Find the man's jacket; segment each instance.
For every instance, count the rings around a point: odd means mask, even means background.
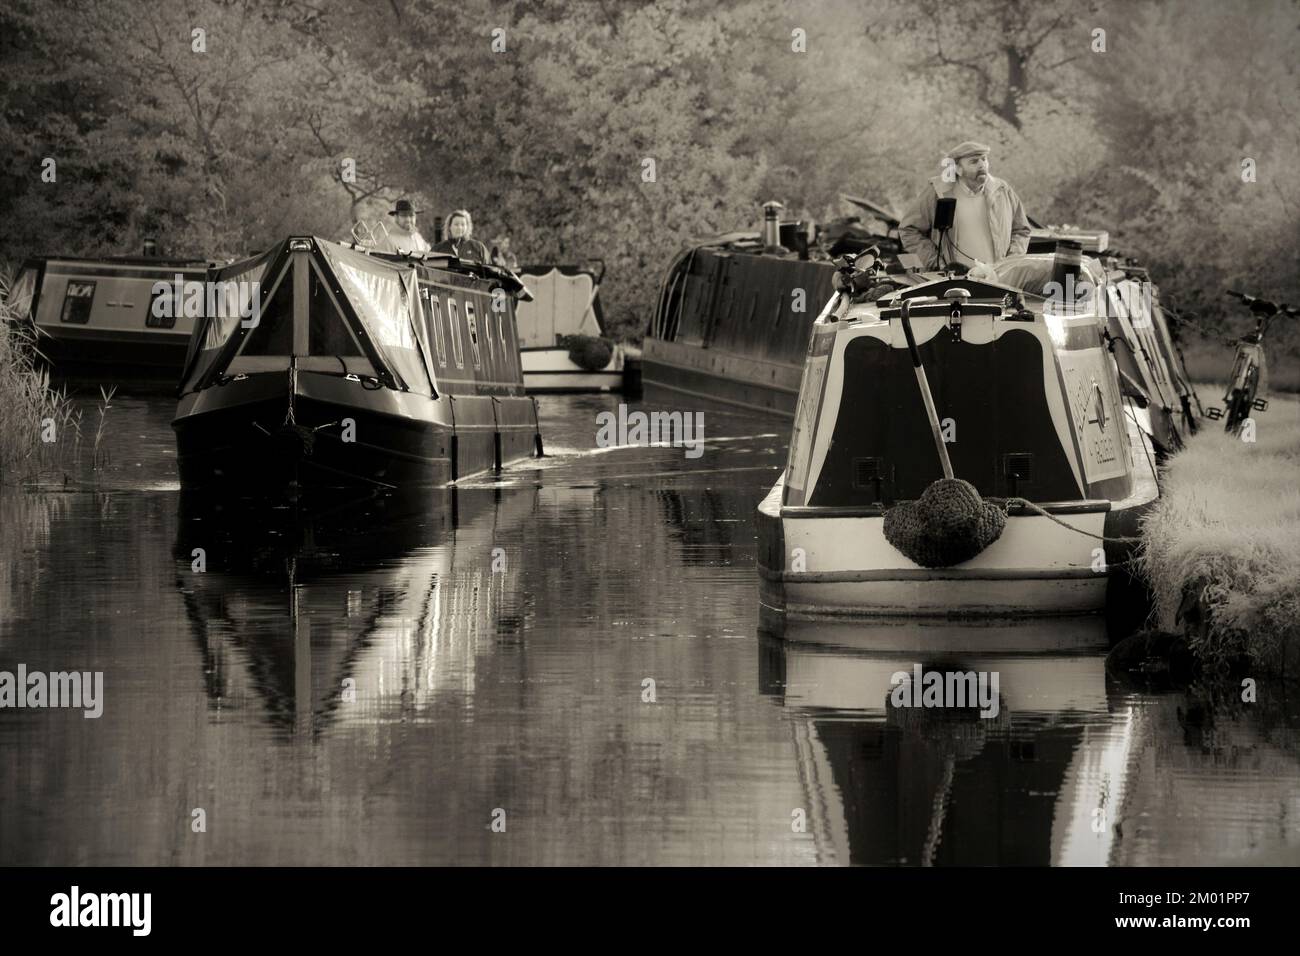
[[[986,182],[983,193],[988,212],[990,229],[997,259],[1027,252],[1030,227],[1020,199],[1007,182],[990,174]],[[898,229],[905,251],[917,255],[928,270],[939,266],[938,246],[939,234],[932,229],[938,197],[956,196],[957,182],[944,182],[941,175],[928,181]],[[950,237],[960,245],[961,237],[955,234]]]

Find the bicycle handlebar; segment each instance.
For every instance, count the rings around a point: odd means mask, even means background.
[[[1300,310],[1289,307],[1285,304],[1275,304],[1270,301],[1262,299],[1233,290],[1224,290],[1229,297],[1236,298],[1249,308],[1252,313],[1266,317],[1279,314],[1283,314],[1289,317],[1300,317]]]

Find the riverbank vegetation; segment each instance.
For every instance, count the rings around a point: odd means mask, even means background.
[[[1295,222],[1300,193],[1291,158],[1300,150],[1299,98],[1292,54],[1300,10],[1284,0],[1262,0],[1243,7],[1202,0],[1045,0],[1041,2],[886,0],[788,4],[784,0],[527,2],[402,0],[370,5],[351,0],[198,0],[181,6],[134,0],[18,0],[0,9],[0,142],[12,173],[0,198],[0,259],[38,252],[134,254],[152,236],[165,253],[238,256],[298,230],[338,239],[359,219],[382,220],[398,196],[414,197],[427,236],[435,215],[471,208],[480,239],[508,232],[522,261],[542,264],[604,258],[609,270],[601,291],[612,335],[640,336],[668,260],[693,237],[758,226],[762,201],[780,199],[790,215],[824,221],[851,212],[840,193],[864,195],[902,211],[956,140],[989,142],[994,173],[1013,183],[1033,218],[1109,229],[1113,244],[1149,264],[1168,304],[1212,330],[1230,313],[1224,286],[1300,302]],[[1300,355],[1300,335],[1282,329],[1275,347]]]
[[[47,370],[38,366],[34,333],[16,321],[17,317],[7,300],[11,276],[0,273],[0,485],[21,482],[57,465],[68,447],[57,442],[59,428],[75,435],[79,415],[65,391],[52,387]]]
[[[84,455],[92,473],[108,467],[110,455],[106,438],[115,386],[99,388],[100,400],[94,408],[93,431],[88,430],[83,442],[84,407],[70,395],[66,385],[55,385],[40,358],[40,340],[31,325],[23,323],[7,299],[13,270],[0,266],[0,487],[53,478],[67,484],[81,472]]]
[[[1289,671],[1300,658],[1300,400],[1274,397],[1267,411],[1254,414],[1256,442],[1244,442],[1210,423],[1166,464],[1164,494],[1144,523],[1141,565],[1153,589],[1161,630],[1185,632],[1192,652],[1203,667],[1221,668],[1244,662],[1268,672]]]

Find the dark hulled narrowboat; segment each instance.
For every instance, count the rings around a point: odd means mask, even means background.
[[[255,257],[210,272],[207,280],[228,290],[220,311],[205,316],[195,330],[184,371],[175,422],[182,485],[235,488],[257,492],[304,486],[401,487],[442,484],[542,453],[535,402],[524,394],[513,298],[526,294],[517,279],[490,266],[457,263],[444,256],[415,257],[379,254],[317,238],[293,237]]]
[[[845,196],[858,213],[822,227],[806,221],[780,221],[780,203],[765,203],[762,231],[728,233],[691,245],[673,260],[662,283],[659,299],[642,345],[642,379],[649,395],[662,392],[664,401],[681,401],[680,395],[793,418],[812,319],[831,295],[836,256],[876,247],[883,269],[905,273],[909,261],[897,236],[898,219],[868,200]]]

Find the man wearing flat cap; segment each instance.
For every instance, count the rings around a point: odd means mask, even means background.
[[[415,222],[418,211],[409,199],[399,199],[388,215],[394,219],[394,223],[387,227],[387,235],[379,239],[375,247],[378,251],[394,253],[413,253],[428,252],[431,248],[429,244],[416,229]]]
[[[917,255],[929,270],[938,269],[941,263],[965,265],[974,279],[996,279],[993,264],[1006,256],[1026,253],[1031,230],[1020,199],[1008,183],[989,174],[989,146],[966,140],[950,152],[944,173],[929,180],[898,229],[905,251]],[[938,199],[952,196],[956,201],[952,228],[942,238],[943,249],[938,248],[942,236],[933,227]]]

